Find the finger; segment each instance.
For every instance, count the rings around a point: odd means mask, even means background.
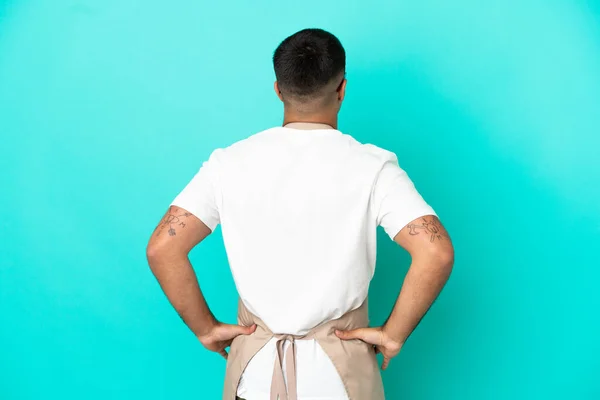
[[[384,359],[382,363],[382,367],[381,365],[382,370],[386,370],[388,367],[390,362],[390,358],[384,357]]]

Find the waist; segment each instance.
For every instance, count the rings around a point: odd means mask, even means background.
[[[270,333],[292,335],[296,338],[301,338],[312,333],[324,325],[330,323],[336,324],[340,322],[366,324],[363,317],[368,317],[367,312],[356,311],[364,304],[369,288],[368,283],[363,286],[352,291],[344,291],[343,295],[337,295],[330,290],[328,294],[326,290],[315,290],[312,296],[310,290],[305,290],[302,296],[293,296],[291,292],[286,296],[279,297],[275,296],[258,296],[254,293],[245,293],[241,296],[238,316],[239,322],[245,325],[256,323]],[[350,312],[354,317],[347,318]]]

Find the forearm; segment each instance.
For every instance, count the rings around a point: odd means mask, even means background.
[[[151,269],[168,299],[179,315],[186,324],[198,338],[205,336],[218,323],[211,312],[200,289],[196,275],[187,256],[158,255],[153,257],[148,257],[148,261]]]
[[[447,258],[433,257],[414,258],[410,268],[405,278],[400,294],[390,315],[384,326],[385,330],[392,338],[400,343],[404,343],[419,323],[439,294],[447,281],[452,269],[453,260]]]

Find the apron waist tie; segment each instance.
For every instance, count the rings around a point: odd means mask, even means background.
[[[296,354],[295,337],[288,335],[279,336],[276,345],[276,355],[271,387],[270,400],[297,400],[296,364]],[[288,339],[290,343],[284,358],[283,346]],[[283,363],[285,357],[286,375],[284,380],[283,367]]]

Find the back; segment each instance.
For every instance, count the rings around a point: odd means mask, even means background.
[[[261,132],[224,149],[217,149],[172,203],[193,213],[213,231],[220,222],[231,270],[240,296],[250,311],[262,319],[273,332],[299,335],[326,321],[337,318],[361,305],[365,299],[374,270],[376,254],[376,227],[381,224],[392,238],[409,222],[421,216],[435,214],[415,189],[409,177],[399,168],[395,154],[374,146],[362,144],[335,129],[305,129],[313,124],[291,124]]]

